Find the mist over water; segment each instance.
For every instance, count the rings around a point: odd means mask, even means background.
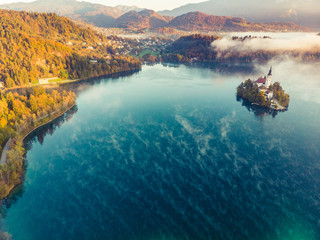
[[[217,40],[212,43],[212,47],[218,51],[243,52],[270,51],[281,51],[279,52],[288,51],[320,51],[320,36],[315,33],[266,33],[262,32],[260,33],[254,32],[236,33],[238,32],[226,34],[221,40]],[[257,38],[247,39],[244,41],[236,41],[232,40],[232,37],[245,37],[248,36],[255,37]]]
[[[15,240],[66,239],[194,239],[284,240],[299,239],[315,240],[320,238],[320,118],[319,77],[320,69],[317,65],[297,64],[292,61],[272,62],[274,81],[279,81],[291,97],[289,111],[274,115],[267,113],[256,112],[238,102],[235,95],[237,85],[246,79],[258,77],[267,73],[269,66],[259,67],[254,75],[232,74],[225,75],[206,69],[183,67],[145,66],[141,72],[130,77],[113,80],[100,81],[81,93],[77,101],[77,112],[63,124],[56,127],[42,141],[38,141],[40,133],[30,140],[30,148],[26,157],[28,163],[24,185],[21,190],[2,207],[2,230],[10,233]]]

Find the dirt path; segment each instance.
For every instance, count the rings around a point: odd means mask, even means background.
[[[287,108],[283,107],[275,98],[273,99],[277,105],[277,110],[284,110]]]

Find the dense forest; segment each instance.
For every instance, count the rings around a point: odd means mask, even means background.
[[[7,92],[9,93],[2,93],[0,97],[0,140],[1,152],[7,141],[11,138],[10,149],[7,154],[6,164],[0,165],[0,199],[6,196],[12,188],[21,182],[21,176],[23,172],[23,159],[24,149],[22,145],[22,140],[25,134],[34,128],[46,122],[75,104],[76,95],[72,92],[52,90],[51,92],[46,92],[43,88],[37,87],[26,89],[27,95],[20,95],[17,93]]]
[[[162,61],[177,62],[186,62],[194,60],[204,62],[202,61],[207,61],[216,59],[217,55],[214,51],[210,51],[210,47],[212,42],[221,38],[216,36],[210,36],[198,34],[193,34],[193,35],[181,37],[173,43],[166,49],[166,53],[162,57]]]
[[[39,78],[57,77],[74,79],[91,77],[140,68],[141,64],[138,59],[122,56],[114,56],[117,52],[109,42],[107,38],[87,28],[80,27],[67,18],[50,13],[43,13],[21,12],[0,10],[0,81],[4,82],[5,87],[9,87],[31,83],[37,83]],[[90,60],[94,60],[93,64]]]
[[[279,82],[276,82],[270,86],[269,89],[271,91],[273,91],[274,95],[274,97],[282,106],[287,108],[289,105],[290,100],[290,96],[287,94],[285,92],[282,88]]]

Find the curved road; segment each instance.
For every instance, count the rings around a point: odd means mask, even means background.
[[[11,149],[9,149],[11,142],[12,139],[10,138],[7,142],[1,154],[0,165],[2,165],[6,163],[7,152]],[[45,118],[55,114],[60,111],[56,111],[50,114],[50,115],[48,114],[37,119],[37,121],[39,121]],[[57,118],[58,117],[62,115],[68,111],[76,105],[72,105],[71,107],[64,111],[58,116],[54,118],[49,121],[50,122]],[[48,122],[47,122],[42,125],[38,126],[36,129],[48,123]],[[31,132],[35,130],[35,128],[25,135],[26,136]]]
[[[3,149],[1,156],[0,165],[2,165],[6,163],[6,159],[7,153],[8,152],[11,141],[11,137],[7,142],[4,148]]]

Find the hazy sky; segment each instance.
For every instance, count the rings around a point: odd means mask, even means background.
[[[98,3],[110,6],[121,5],[135,5],[139,7],[148,8],[156,10],[160,10],[171,9],[190,3],[193,3],[202,2],[206,0],[86,0],[84,1]],[[21,2],[30,2],[34,0],[0,0],[0,4],[8,3]]]

